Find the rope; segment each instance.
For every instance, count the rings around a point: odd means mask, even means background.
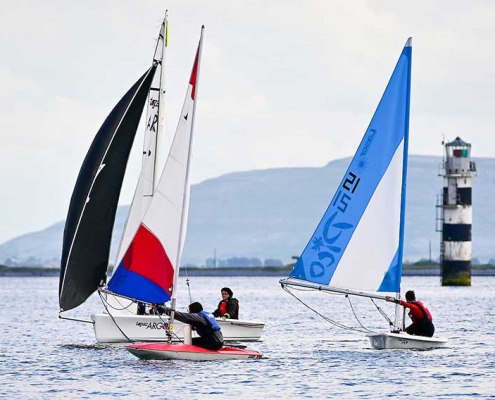
[[[345,295],[345,296],[348,300],[350,307],[353,313],[356,320],[363,329],[368,332],[372,332],[372,331],[364,326],[359,319],[355,311],[353,306],[349,295]],[[372,298],[371,300],[373,301]]]
[[[173,330],[171,333],[179,342],[184,343],[184,340],[180,339],[180,338]],[[157,315],[162,323],[164,324],[168,323],[161,317],[163,316],[159,314]],[[168,338],[171,342],[171,334],[170,337],[167,331],[167,334]]]
[[[327,322],[342,329],[346,330],[355,331],[363,333],[371,332],[368,329],[364,330],[347,326],[341,323],[331,319],[318,312],[292,293],[286,286],[282,285],[283,289],[297,300],[306,307],[318,315]]]
[[[126,339],[131,343],[136,343],[128,336],[127,336],[118,324],[113,316],[109,311],[108,306],[116,310],[120,310],[116,308],[111,306],[102,295],[102,293],[98,292],[101,300],[104,306],[107,313],[111,318],[113,322],[115,325]],[[160,314],[153,314],[157,316],[164,325],[168,323],[162,318]],[[173,336],[180,342],[185,342],[174,332],[172,332]],[[121,309],[122,310],[129,308],[133,303],[132,303],[127,306]]]
[[[185,272],[186,278],[186,283],[188,290],[189,297],[189,301],[190,305],[192,303],[192,299],[190,285],[190,278],[189,280],[187,265],[185,265],[182,267]]]
[[[362,329],[355,328],[347,326],[341,323],[331,319],[323,315],[311,307],[299,298],[292,293],[286,286],[282,284],[282,288],[306,307],[322,318],[326,321],[342,329],[355,331],[365,333],[374,332],[367,328],[362,324],[355,311],[353,306],[349,295],[347,293],[345,296],[348,300],[351,309],[353,313],[354,317]],[[390,326],[394,326],[394,324],[386,314],[375,302],[372,297],[370,299],[379,312],[385,319],[389,324]],[[294,290],[305,291],[309,291],[314,289],[306,289],[308,290],[294,288]],[[337,295],[339,294],[324,291],[324,293],[333,295]]]
[[[372,298],[370,298],[372,302],[383,317],[386,319],[390,326],[394,326],[394,324],[391,320],[386,314],[375,302]]]
[[[188,277],[186,279],[186,284],[188,288],[189,300],[190,304],[192,303],[192,299],[190,287],[190,283],[189,283],[190,281]],[[186,270],[186,275],[187,273],[187,268]]]
[[[117,296],[113,296],[116,301],[122,306],[122,308],[118,308],[112,305],[105,299],[101,298],[101,292],[98,293],[100,293],[100,297],[104,303],[105,303],[111,308],[117,311],[121,311],[126,310],[132,305],[135,303],[133,302],[132,302],[125,306],[120,302],[120,298]],[[107,294],[108,296],[108,293]]]
[[[132,339],[128,337],[120,327],[115,320],[113,316],[109,311],[107,307],[107,304],[106,299],[104,299],[101,292],[98,292],[106,311],[111,318],[115,325],[126,339],[131,343],[135,343]]]

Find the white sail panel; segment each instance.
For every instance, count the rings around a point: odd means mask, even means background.
[[[186,178],[191,132],[193,102],[191,95],[193,86],[189,85],[187,94],[172,146],[161,177],[156,189],[154,197],[143,220],[143,224],[152,232],[162,244],[172,265],[177,268],[176,262],[179,252],[180,225],[183,212],[184,200],[184,196],[187,189],[186,184]]]
[[[157,65],[157,69],[149,93],[147,106],[146,121],[143,148],[142,167],[125,226],[117,255],[115,266],[119,265],[132,240],[151,201],[154,191],[156,170],[157,150],[157,142],[161,129],[159,110],[161,110],[160,104],[163,100],[162,95],[162,62],[165,50],[164,38],[167,22],[167,15],[162,24],[157,42],[153,60]],[[159,150],[168,154],[168,148]]]
[[[397,252],[399,244],[399,234],[401,203],[401,195],[404,142],[402,141],[398,147],[386,172],[380,182],[359,223],[329,284],[331,286],[358,290],[377,291]]]

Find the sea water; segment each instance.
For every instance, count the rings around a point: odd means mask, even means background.
[[[190,282],[192,301],[201,301],[206,309],[212,311],[220,299],[220,288],[228,285],[240,301],[241,318],[267,322],[262,341],[247,344],[265,355],[261,360],[196,362],[180,361],[141,361],[120,346],[96,345],[91,324],[68,321],[58,319],[58,279],[54,277],[0,277],[0,350],[0,397],[8,399],[142,399],[146,398],[173,399],[227,398],[232,399],[270,398],[361,399],[405,398],[425,399],[495,398],[495,291],[495,277],[473,277],[472,287],[441,287],[439,277],[404,277],[402,285],[403,292],[414,289],[419,300],[423,301],[433,315],[437,336],[448,339],[447,347],[428,351],[394,350],[373,350],[363,332],[338,328],[330,322],[343,324],[354,329],[387,329],[388,324],[368,298],[349,299],[320,292],[294,291],[296,297],[332,321],[325,320],[280,288],[277,277],[193,277]],[[93,296],[71,315],[87,318],[93,312],[100,312],[102,307],[97,296]],[[179,308],[186,307],[190,300],[185,278],[179,282]],[[378,301],[377,305],[392,319],[394,314],[392,304]]]

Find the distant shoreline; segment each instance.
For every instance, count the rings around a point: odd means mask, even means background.
[[[218,277],[227,276],[264,276],[285,277],[289,275],[292,267],[223,267],[221,268],[181,268],[180,273],[180,277],[193,276]],[[48,277],[59,276],[61,270],[57,268],[14,267],[10,267],[0,266],[0,277]],[[437,266],[405,265],[403,269],[403,276],[440,276],[440,268]],[[471,272],[472,276],[495,276],[495,266],[481,265],[483,266],[473,266]]]

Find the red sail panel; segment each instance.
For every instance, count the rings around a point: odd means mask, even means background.
[[[137,274],[145,278],[158,285],[170,295],[174,276],[174,269],[162,245],[155,235],[142,224],[141,224],[130,246],[123,259],[124,268]]]
[[[199,44],[198,47],[192,71],[189,83],[194,87],[192,87],[191,96],[192,100],[195,100],[196,86],[197,73],[198,65],[198,61],[200,48]]]

